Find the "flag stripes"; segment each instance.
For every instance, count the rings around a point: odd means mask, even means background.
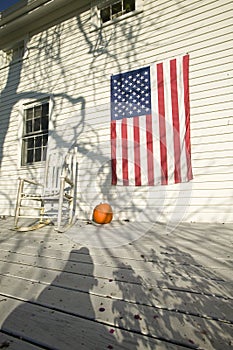
[[[189,83],[188,77],[189,73],[189,55],[180,57],[137,70],[112,76],[111,85],[112,118],[111,123],[112,172],[112,185],[154,186],[185,182],[192,180],[190,133]]]

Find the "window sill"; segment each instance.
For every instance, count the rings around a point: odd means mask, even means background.
[[[39,161],[41,162],[32,163],[30,164],[20,165],[20,170],[30,170],[30,171],[34,169],[34,170],[42,168],[44,168],[45,164],[45,161]]]

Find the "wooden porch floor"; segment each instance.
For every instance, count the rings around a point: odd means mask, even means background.
[[[9,230],[13,225],[12,219],[0,220],[0,349],[29,350],[50,349],[63,350],[146,349],[153,350],[169,349],[173,350],[194,349],[214,349],[225,350],[233,348],[233,284],[232,263],[233,225],[187,224],[180,224],[175,230],[168,232],[163,224],[155,224],[143,235],[134,241],[118,246],[98,248],[75,242],[68,235],[57,233],[51,226],[33,232],[19,233]],[[91,228],[87,225],[83,227],[76,226],[77,234],[88,235]],[[132,228],[129,224],[129,236]]]

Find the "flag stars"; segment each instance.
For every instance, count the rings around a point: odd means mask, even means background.
[[[129,72],[116,75],[112,77],[111,87],[112,97],[112,117],[116,119],[141,115],[149,114],[151,107],[150,82],[149,67],[146,67]],[[113,107],[118,106],[118,110]]]

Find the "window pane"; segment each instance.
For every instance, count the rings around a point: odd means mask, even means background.
[[[29,149],[33,149],[34,147],[34,138],[30,138],[28,139],[27,140],[26,145],[28,146],[25,146]]]
[[[41,148],[36,148],[35,151],[35,162],[41,161]]]
[[[25,49],[24,44],[23,44],[19,46],[19,56],[21,59],[24,55]]]
[[[32,120],[27,120],[26,123],[26,134],[33,132],[32,131]]]
[[[124,9],[127,11],[125,12],[130,12],[135,10],[135,0],[124,0],[123,3]]]
[[[39,131],[42,129],[40,128],[41,122],[41,118],[36,118],[34,121],[34,131]]]
[[[17,47],[13,49],[12,60],[12,61],[16,60],[20,58],[19,53],[19,48]]]
[[[48,116],[49,109],[49,105],[50,104],[46,103],[42,105],[42,116]]]
[[[33,150],[28,150],[27,153],[27,161],[25,162],[29,163],[32,163],[33,161]]]
[[[118,2],[112,5],[112,15],[119,14],[119,15],[122,14],[122,2],[120,2],[122,1]]]
[[[42,125],[42,130],[48,130],[48,118],[49,117],[46,116],[42,117],[41,123]]]
[[[101,9],[100,14],[103,24],[104,23],[110,20],[110,7],[106,7],[108,8]]]
[[[46,135],[43,135],[43,146],[47,146],[48,138],[48,134],[44,134]]]
[[[42,106],[36,106],[34,109],[34,115],[36,119],[38,117],[41,116],[42,112]]]
[[[26,120],[32,119],[33,117],[33,108],[29,108],[31,109],[27,109],[26,112]]]
[[[35,138],[35,147],[41,147],[42,145],[42,136],[39,136]]]

